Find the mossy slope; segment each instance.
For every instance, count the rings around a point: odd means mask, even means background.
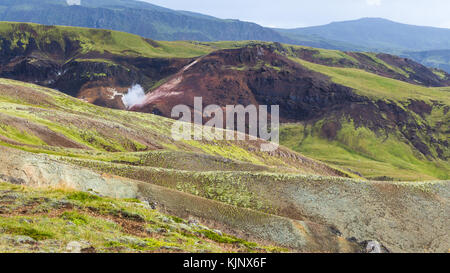
[[[289,57],[293,60],[310,69],[329,76],[333,82],[350,87],[359,95],[368,98],[369,102],[357,112],[352,110],[332,113],[320,118],[295,124],[285,124],[282,129],[281,140],[282,144],[312,157],[345,169],[350,169],[372,179],[417,180],[448,179],[450,172],[449,158],[450,152],[449,144],[450,134],[448,130],[450,123],[450,99],[448,87],[441,87],[429,88],[380,76],[355,68],[333,67],[310,62],[294,57]]]
[[[180,218],[163,214],[153,209],[147,204],[135,199],[113,199],[67,189],[54,189],[46,188],[36,189],[0,182],[0,202],[1,206],[0,217],[0,252],[71,252],[70,242],[80,242],[82,252],[191,252],[258,252],[287,251],[286,249],[262,246],[229,235],[217,233],[204,226],[194,223],[190,223]]]
[[[16,81],[0,79],[0,118],[2,125],[0,132],[0,144],[36,153],[44,153],[69,157],[99,160],[112,164],[118,163],[179,169],[218,170],[263,170],[284,171],[317,174],[342,175],[339,171],[295,153],[285,148],[280,149],[281,153],[271,154],[259,151],[261,142],[257,141],[223,141],[216,143],[205,141],[174,141],[171,136],[173,120],[146,114],[114,110],[95,106],[63,94],[54,90]]]

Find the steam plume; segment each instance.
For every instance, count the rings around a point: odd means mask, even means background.
[[[145,99],[145,93],[142,87],[138,84],[137,84],[128,89],[128,93],[122,97],[122,100],[124,104],[128,109],[137,104],[143,103]]]

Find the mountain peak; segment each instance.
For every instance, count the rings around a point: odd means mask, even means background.
[[[336,24],[341,23],[339,24],[350,23],[387,23],[385,22],[397,23],[395,22],[384,18],[378,17],[362,17],[362,18],[351,20],[339,21],[335,21],[329,24]]]
[[[325,25],[288,30],[288,33],[296,35],[310,36],[319,37],[326,40],[356,45],[371,51],[396,53],[404,51],[411,51],[411,46],[416,51],[441,50],[450,48],[450,29],[436,28],[432,27],[418,26],[395,22],[384,18],[375,18],[367,17],[355,20],[335,22]]]

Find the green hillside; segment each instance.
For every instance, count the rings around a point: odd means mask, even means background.
[[[306,165],[300,160],[284,160],[279,156],[271,156],[259,151],[257,142],[224,141],[221,145],[206,141],[176,141],[171,138],[171,131],[173,120],[153,115],[108,109],[91,105],[54,90],[12,80],[0,79],[0,144],[32,152],[66,156],[72,158],[88,159],[119,163],[157,167],[191,169],[201,168],[205,170],[244,170],[248,169],[271,170],[278,172],[288,171],[309,174],[333,173],[334,170],[312,160]],[[190,165],[182,166],[185,158],[190,158]],[[289,153],[293,153],[284,148]]]
[[[284,179],[305,181],[322,174],[333,179],[339,177],[356,176],[328,166],[282,147],[274,153],[259,152],[261,141],[174,141],[171,137],[172,120],[153,115],[108,109],[83,102],[55,90],[12,80],[0,79],[0,160],[4,163],[0,167],[0,180],[15,184],[35,186],[34,181],[43,186],[52,186],[51,190],[39,190],[1,184],[0,188],[21,197],[3,208],[0,214],[0,228],[6,232],[0,239],[0,250],[11,252],[31,251],[29,245],[35,250],[64,252],[67,244],[76,239],[97,252],[206,252],[274,252],[292,250],[299,251],[323,251],[327,250],[354,252],[359,248],[358,244],[337,237],[327,227],[307,222],[302,223],[289,219],[283,208],[263,195],[257,188],[258,183],[278,183]],[[22,215],[9,216],[8,211],[14,208],[20,208],[31,198],[44,200]],[[201,225],[188,224],[190,215],[221,230],[229,230],[229,235]],[[158,205],[158,211],[148,211],[148,207],[141,209],[137,197]],[[74,209],[61,211],[55,203],[70,204]],[[128,200],[114,200],[97,197],[99,193]],[[27,180],[13,172],[25,168]],[[46,209],[51,215],[43,218],[38,209]],[[125,229],[104,219],[126,224]],[[77,192],[73,189],[88,191],[95,196]],[[33,168],[41,175],[35,181]],[[68,221],[73,222],[75,227],[65,227]],[[307,231],[288,234],[297,229]],[[77,236],[70,235],[70,230],[76,231]],[[266,247],[266,245],[275,245],[284,247]],[[14,243],[26,239],[26,243]],[[54,186],[64,189],[55,191]],[[319,240],[328,242],[318,245]]]
[[[32,23],[0,22],[0,252],[143,252],[147,253],[268,252],[329,253],[449,252],[450,247],[449,224],[450,172],[450,75],[443,70],[428,68],[412,60],[379,52],[366,52],[371,44],[396,52],[403,52],[402,42],[413,43],[411,36],[418,37],[421,51],[429,44],[446,45],[446,31],[411,27],[375,19],[376,26],[391,27],[386,36],[368,20],[318,27],[324,38],[309,32],[267,29],[251,23],[219,19],[191,12],[175,11],[138,1],[114,0],[83,0],[81,5],[69,6],[65,0],[6,0],[0,2],[0,18],[6,19],[76,26],[49,26]],[[201,95],[204,104],[231,105],[280,105],[280,147],[267,153],[260,148],[269,142],[260,139],[228,140],[174,140],[172,130],[176,120],[170,119],[173,106],[184,104],[193,109],[189,102]],[[424,62],[438,62],[448,52],[431,50],[416,54]],[[340,28],[349,37],[362,26],[365,34],[344,41],[335,36]],[[327,49],[281,43],[295,41]],[[139,98],[130,102],[126,98],[136,90]],[[201,125],[189,124],[191,137]],[[142,36],[107,29],[116,29],[137,33]],[[402,30],[406,32],[398,38],[394,33]],[[353,51],[353,42],[363,45]],[[215,129],[217,133],[226,134],[230,131]]]
[[[430,88],[426,85],[443,86],[448,85],[449,76],[442,71],[428,70],[414,62],[406,62],[401,58],[385,54],[346,52],[256,41],[190,42],[174,42],[154,41],[122,32],[72,27],[59,27],[30,24],[2,22],[0,26],[1,50],[5,60],[15,56],[23,57],[26,63],[31,66],[30,81],[35,81],[33,70],[47,69],[49,61],[60,67],[54,73],[67,69],[72,72],[59,80],[52,77],[42,79],[42,84],[50,82],[61,91],[77,95],[78,90],[70,91],[65,89],[79,85],[80,78],[87,87],[92,81],[101,86],[126,88],[137,82],[149,89],[163,83],[192,59],[222,50],[263,46],[307,69],[329,77],[332,82],[351,88],[356,95],[363,97],[366,103],[378,105],[386,104],[390,107],[379,110],[372,108],[377,119],[372,121],[358,118],[358,113],[349,114],[350,109],[305,120],[296,125],[288,124],[282,127],[282,144],[315,159],[329,163],[347,173],[373,179],[424,180],[437,179],[448,179],[449,104],[448,87]],[[65,116],[63,124],[54,123],[45,116],[31,116],[11,109],[6,103],[24,103],[31,99],[25,94],[21,97],[9,92],[0,94],[4,114],[23,119],[33,118],[41,131],[43,125],[52,131],[65,136],[60,140],[71,148],[85,148],[81,150],[70,150],[70,155],[86,159],[116,161],[108,152],[121,152],[121,162],[140,161],[149,149],[169,149],[171,157],[177,158],[178,149],[190,153],[183,156],[193,161],[192,165],[201,166],[204,159],[193,159],[198,152],[232,158],[252,164],[276,169],[282,166],[288,168],[282,159],[275,159],[251,153],[233,145],[226,148],[208,144],[188,143],[178,144],[167,140],[169,125],[157,136],[160,141],[156,144],[142,137],[141,129],[150,130],[153,136],[157,130],[143,124],[154,124],[159,122],[155,117],[136,113],[135,132],[121,137],[113,136],[107,129],[92,131],[91,127],[105,123],[92,117],[111,119],[111,110],[91,107],[60,95],[41,101],[33,107],[57,107],[57,115]],[[50,149],[40,134],[29,134],[27,128],[14,126],[20,121],[9,121],[0,127],[1,134],[9,140],[8,145],[15,143],[26,144],[22,149],[68,155],[66,150],[61,151],[58,144]],[[178,62],[173,69],[165,74],[155,74],[155,67],[144,71],[139,58],[146,58],[144,62],[154,62],[156,68]],[[333,138],[323,137],[323,128],[335,123],[340,125]],[[89,112],[90,126],[80,131],[76,125]],[[127,125],[128,113],[114,112],[115,121]],[[189,165],[168,162],[163,162],[153,167],[176,166],[189,171]],[[252,165],[242,166],[234,162],[224,170],[250,170]],[[285,70],[276,63],[266,63],[266,69]],[[220,164],[216,163],[205,167],[207,171],[221,169]],[[151,157],[166,158],[167,154],[155,153]],[[27,73],[17,69],[17,78],[23,77]],[[336,150],[333,154],[327,151],[332,148]],[[117,84],[109,82],[116,77]],[[136,78],[136,72],[144,75]],[[97,154],[88,151],[98,150]],[[81,112],[83,117],[76,117]]]
[[[0,22],[0,34],[3,39],[3,43],[2,48],[9,45],[5,44],[10,42],[9,46],[11,50],[20,47],[25,51],[32,40],[43,49],[51,44],[56,42],[64,47],[68,40],[74,42],[78,42],[80,46],[78,54],[83,54],[94,52],[101,54],[107,52],[112,54],[121,55],[139,56],[151,58],[188,58],[206,54],[212,50],[207,47],[195,43],[179,41],[180,42],[158,42],[143,38],[136,35],[123,32],[91,29],[78,27],[52,26],[47,26],[28,23]]]
[[[445,103],[447,106],[450,102],[450,98],[448,94],[450,87],[429,88],[404,82],[386,77],[384,77],[356,68],[346,68],[327,66],[313,63],[297,58],[293,58],[291,59],[298,62],[302,65],[312,70],[329,76],[333,82],[350,87],[360,94],[375,99],[385,99],[399,101],[407,101],[408,99],[421,100],[429,103],[432,101],[439,101]],[[402,71],[399,73],[407,73],[407,71]],[[328,52],[321,54],[327,54],[332,55]]]
[[[10,184],[0,184],[2,210],[0,214],[0,250],[10,252],[52,251],[57,252],[70,251],[80,245],[82,252],[276,252],[283,251],[306,252],[362,252],[366,241],[375,238],[391,252],[433,252],[447,250],[448,240],[430,245],[445,227],[445,202],[448,198],[448,181],[412,182],[380,182],[346,178],[352,175],[349,171],[336,169],[282,147],[276,153],[263,153],[258,150],[259,141],[227,141],[219,142],[197,141],[174,142],[170,136],[172,120],[153,115],[102,108],[81,101],[54,90],[22,82],[0,79],[0,180]],[[416,177],[427,178],[433,177],[416,172]],[[330,151],[329,145],[323,145],[321,152]],[[384,217],[377,217],[381,211],[386,212]],[[398,216],[398,209],[405,211]]]
[[[411,123],[419,125],[418,137],[429,146],[430,156],[424,156],[412,147],[410,140],[405,139],[406,124],[403,129],[399,126],[374,128],[374,123],[357,124],[349,117],[335,117],[331,115],[313,123],[307,122],[296,124],[287,124],[282,127],[281,142],[286,146],[312,157],[345,169],[350,169],[368,178],[375,179],[425,180],[434,179],[449,179],[450,169],[449,159],[450,151],[448,147],[450,116],[449,110],[450,100],[450,87],[429,88],[379,76],[359,69],[349,68],[332,67],[309,62],[291,56],[291,59],[310,69],[329,76],[333,82],[350,87],[358,94],[370,98],[374,101],[383,101],[396,104],[402,110],[411,114]],[[334,139],[323,138],[322,129],[327,123],[336,120],[340,122],[340,127]],[[432,106],[430,112],[424,113],[413,112],[411,105],[413,101],[421,101]],[[430,144],[435,141],[444,143],[443,148],[433,148]],[[388,124],[388,116],[383,116],[381,122]]]
[[[3,231],[0,235],[0,252],[5,253],[19,253],[23,252],[34,253],[44,252],[101,253],[152,253],[156,252],[181,253],[262,252],[273,252],[288,251],[287,249],[263,246],[212,230],[204,226],[186,221],[177,217],[161,213],[156,210],[152,210],[149,205],[136,199],[117,199],[109,198],[65,188],[52,189],[48,188],[37,189],[0,182],[0,201],[3,206],[0,215],[0,227]],[[13,202],[4,202],[11,197],[15,198]],[[35,204],[31,208],[30,203]]]

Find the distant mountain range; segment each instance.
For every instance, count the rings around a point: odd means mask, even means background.
[[[311,27],[286,30],[279,30],[279,32],[291,34],[295,39],[295,35],[317,37],[329,40],[339,41],[355,45],[362,48],[381,51],[395,52],[410,51],[419,51],[450,49],[450,29],[446,29],[430,27],[416,26],[398,23],[380,18],[365,18],[352,21],[336,22],[322,26]]]
[[[450,73],[450,49],[445,50],[434,50],[418,52],[404,52],[400,55],[404,57],[410,58],[419,62],[426,66],[431,67],[438,68],[446,71]]]
[[[210,16],[192,12],[172,10],[140,1],[126,0],[81,0],[79,6],[77,1],[57,0],[0,0],[0,20],[5,21],[30,22],[51,25],[61,25],[100,28],[124,31],[157,40],[233,41],[250,40],[269,41],[348,51],[369,51],[390,53],[413,59],[426,65],[442,69],[450,72],[450,29],[406,25],[379,18],[365,18],[353,21],[337,22],[322,26],[292,29],[274,29],[263,27],[254,23],[220,19]]]
[[[316,42],[312,46],[330,49],[383,52],[394,54],[413,59],[425,65],[450,71],[450,29],[418,26],[403,24],[379,18],[364,18],[358,20],[341,22],[337,22],[322,26],[292,29],[277,29],[277,31],[296,41],[297,45],[305,42],[305,37],[310,37],[311,41]]]
[[[182,11],[176,11],[137,1],[115,0],[82,0],[80,5],[68,5],[66,0],[26,0],[22,1],[10,0],[1,0],[0,5],[0,20],[7,21],[31,22],[49,25],[61,25],[87,27],[117,30],[131,33],[157,40],[188,40],[205,41],[228,40],[255,40],[289,42],[281,34],[271,29],[265,28],[253,23],[242,22],[238,20],[223,20],[200,14]]]

